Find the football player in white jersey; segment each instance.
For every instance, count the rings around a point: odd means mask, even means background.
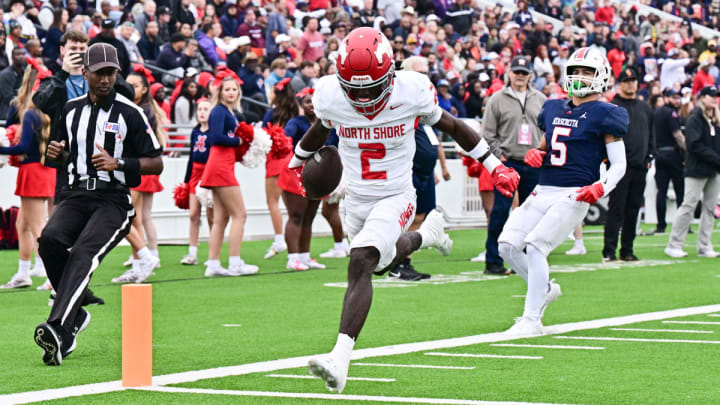
[[[337,74],[323,77],[317,82],[313,99],[314,109],[318,119],[299,142],[289,166],[299,170],[305,160],[322,147],[332,128],[336,129],[339,137],[339,151],[343,165],[343,176],[347,194],[345,202],[345,223],[351,242],[348,281],[337,342],[331,353],[309,360],[310,372],[324,379],[329,390],[342,391],[346,382],[351,352],[369,311],[372,297],[371,274],[383,274],[384,270],[419,248],[434,247],[442,254],[450,254],[451,242],[444,232],[444,219],[438,211],[431,211],[418,232],[406,232],[414,219],[416,198],[412,182],[412,166],[415,149],[414,131],[420,125],[428,124],[451,135],[470,156],[480,160],[492,175],[496,189],[511,197],[520,179],[515,171],[506,167],[490,153],[488,145],[474,130],[439,107],[434,87],[426,75],[408,71],[395,72],[391,44],[379,31],[368,27],[354,29],[342,42],[336,60]]]

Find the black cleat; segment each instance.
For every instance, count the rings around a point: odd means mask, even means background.
[[[46,365],[61,365],[62,361],[62,341],[59,333],[55,329],[54,327],[47,323],[41,323],[35,328],[34,339],[36,344],[44,350],[43,361]]]
[[[67,347],[63,347],[62,353],[62,357],[65,358],[71,354],[76,348],[76,339],[78,334],[86,329],[90,322],[91,318],[90,313],[82,308],[80,308],[76,317],[73,328],[71,340],[72,343]]]
[[[634,254],[624,255],[621,254],[620,256],[620,260],[628,262],[637,261],[641,260],[635,255]]]
[[[428,279],[431,277],[430,274],[420,273],[415,270],[411,265],[403,263],[399,265],[389,273],[389,277],[398,278],[402,280],[409,281],[416,281],[424,279]]]
[[[658,227],[651,233],[654,234],[665,234],[666,232],[666,227]]]
[[[486,263],[486,268],[485,266],[484,274],[489,275],[508,275],[510,274],[510,270],[504,267],[503,265],[494,263]]]
[[[603,255],[603,262],[607,263],[610,262],[615,262],[618,260],[615,254],[610,254],[606,255]]]
[[[95,305],[104,305],[105,301],[101,298],[96,296],[90,289],[88,289],[82,304],[81,303],[82,306]]]

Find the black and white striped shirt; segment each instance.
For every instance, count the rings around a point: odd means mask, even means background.
[[[142,109],[125,97],[114,91],[99,103],[92,103],[87,94],[68,101],[63,112],[63,118],[58,135],[62,137],[58,141],[65,140],[69,153],[67,164],[70,186],[77,181],[95,178],[99,181],[109,182],[114,181],[129,187],[134,187],[140,184],[140,175],[126,173],[118,170],[111,172],[96,170],[92,162],[92,155],[99,153],[96,143],[100,144],[113,157],[122,158],[156,157],[162,153],[161,147]]]

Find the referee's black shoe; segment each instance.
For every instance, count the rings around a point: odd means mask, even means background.
[[[54,327],[48,323],[41,323],[36,328],[34,334],[35,343],[42,348],[44,352],[43,357],[43,362],[47,365],[61,365],[62,361],[62,338],[60,332]]]
[[[486,263],[486,268],[485,266],[484,274],[489,275],[508,275],[510,274],[510,270],[504,267],[503,265],[494,263]]]
[[[71,335],[69,338],[70,343],[63,346],[62,355],[63,359],[69,356],[76,348],[76,343],[77,335],[81,332],[85,330],[89,324],[91,319],[90,313],[82,308],[80,308],[76,317]]]
[[[101,298],[97,296],[88,288],[82,304],[81,303],[82,306],[95,305],[104,305],[105,301]]]

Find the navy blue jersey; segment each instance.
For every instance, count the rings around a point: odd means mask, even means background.
[[[413,161],[413,173],[422,176],[433,176],[435,164],[438,157],[438,146],[432,145],[422,124],[415,130],[415,137],[416,149]]]
[[[293,149],[311,126],[311,124],[305,116],[295,116],[288,121],[284,129],[287,136],[293,139]],[[324,145],[329,146],[338,146],[339,140],[335,129],[332,129]]]
[[[605,134],[621,138],[625,136],[629,123],[628,113],[624,108],[611,104],[598,101],[587,102],[574,107],[569,100],[546,100],[538,118],[538,125],[544,132],[548,152],[544,159],[540,174],[539,184],[544,185],[564,187],[581,187],[598,181],[600,177],[600,165],[606,157]]]
[[[192,171],[192,166],[194,162],[203,163],[203,164],[207,162],[209,155],[210,148],[209,139],[209,131],[201,131],[199,125],[192,129],[190,144],[190,149],[184,182],[187,183],[190,179]]]
[[[210,145],[227,146],[237,146],[241,142],[239,138],[235,137],[235,130],[238,124],[237,118],[235,116],[225,105],[217,104],[211,111],[209,119],[209,137]]]

